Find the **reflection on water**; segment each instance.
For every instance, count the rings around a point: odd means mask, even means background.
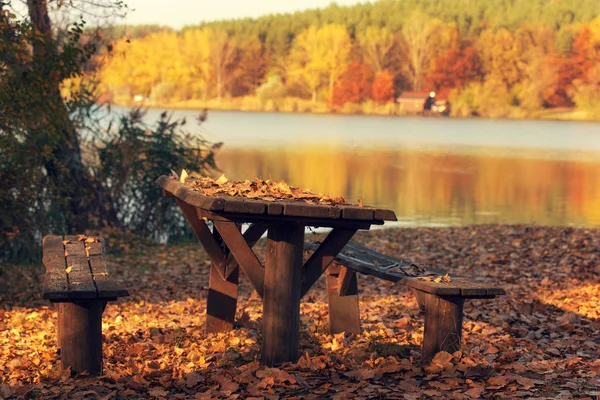
[[[342,195],[354,203],[360,198],[366,204],[394,209],[401,223],[413,225],[436,224],[460,225],[494,223],[593,226],[600,226],[600,154],[587,154],[586,161],[578,161],[579,157],[548,158],[548,152],[539,150],[521,150],[515,157],[506,151],[497,151],[501,156],[493,155],[486,148],[479,150],[471,148],[469,152],[457,153],[455,149],[439,148],[434,151],[422,151],[403,148],[391,150],[371,149],[360,150],[336,147],[305,146],[292,148],[275,148],[267,150],[249,149],[223,149],[216,160],[220,168],[229,179],[244,179],[256,176],[265,178],[284,179],[292,185],[334,195]]]
[[[414,225],[432,224],[459,225],[493,223],[593,226],[600,226],[600,124],[565,121],[553,121],[391,117],[225,112],[209,111],[207,121],[201,127],[197,125],[198,110],[176,110],[171,112],[176,119],[186,118],[189,132],[199,131],[209,140],[226,143],[217,158],[218,167],[231,179],[244,179],[259,176],[264,178],[283,179],[293,185],[344,197],[353,202],[362,199],[365,204],[393,209],[402,223]],[[155,122],[164,109],[148,110],[146,122]]]

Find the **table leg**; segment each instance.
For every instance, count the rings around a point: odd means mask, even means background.
[[[299,318],[302,276],[302,263],[304,232],[304,226],[293,222],[277,223],[270,224],[268,229],[264,284],[263,309],[263,324],[262,363],[270,366],[289,361],[296,362],[298,358],[299,332]]]
[[[210,266],[209,288],[207,298],[207,308],[206,329],[207,333],[226,332],[233,329],[237,304],[239,268],[235,268],[225,280],[217,269],[222,267],[214,265]]]
[[[343,332],[360,334],[360,319],[357,276],[355,272],[337,264],[333,264],[326,270],[326,283],[327,287],[329,312],[328,316],[329,330],[331,334],[335,334]],[[340,287],[345,284],[345,288]]]

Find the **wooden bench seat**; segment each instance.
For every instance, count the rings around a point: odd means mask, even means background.
[[[130,294],[108,275],[102,239],[97,237],[48,235],[43,238],[43,260],[46,270],[44,279],[43,298],[51,301],[58,309],[57,339],[61,352],[62,365],[76,373],[86,372],[91,375],[102,374],[102,314],[108,302]]]
[[[326,272],[329,307],[329,327],[331,333],[348,332],[358,333],[360,329],[357,272],[376,277],[408,286],[415,295],[421,309],[425,314],[425,326],[422,353],[422,362],[428,362],[440,351],[454,352],[461,349],[463,309],[464,299],[492,299],[499,295],[506,294],[504,289],[494,285],[479,283],[465,277],[454,276],[417,265],[407,260],[400,260],[369,249],[350,241],[336,257]],[[319,243],[307,243],[304,247],[309,251],[314,251]]]

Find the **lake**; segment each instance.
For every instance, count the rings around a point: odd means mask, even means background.
[[[171,110],[175,118],[187,118],[187,131],[198,132],[211,141],[223,141],[224,145],[216,158],[218,166],[228,179],[243,179],[257,177],[284,180],[291,185],[343,197],[352,202],[362,199],[365,205],[390,208],[396,212],[400,225],[417,226],[486,224],[490,223],[560,225],[600,227],[600,123],[559,121],[469,119],[422,117],[393,117],[209,111],[207,120],[200,126],[196,121],[199,111],[187,110]],[[163,109],[150,109],[145,117],[148,122],[155,121]]]

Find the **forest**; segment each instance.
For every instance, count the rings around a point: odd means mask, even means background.
[[[300,112],[395,113],[395,97],[407,91],[428,92],[432,90],[451,101],[453,116],[536,117],[571,109],[581,118],[600,118],[600,3],[590,0],[576,2],[553,0],[495,0],[485,1],[453,0],[383,0],[378,2],[343,7],[332,3],[328,8],[285,14],[205,23],[176,30],[159,26],[116,26],[102,33],[112,42],[97,53],[86,75],[63,85],[65,94],[85,82],[93,82],[101,100],[127,106],[143,101],[145,105]]]

